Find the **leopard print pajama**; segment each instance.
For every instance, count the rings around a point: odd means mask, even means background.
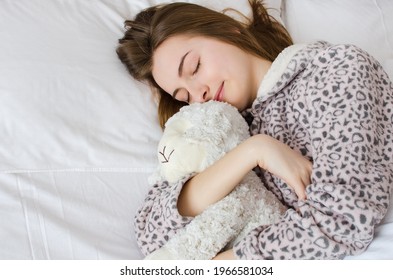
[[[351,45],[330,45],[324,42],[318,42],[307,47],[295,55],[275,87],[265,96],[258,98],[248,112],[248,118],[252,120],[250,128],[252,135],[260,133],[268,134],[283,142],[313,161],[312,184],[306,188],[307,200],[298,202],[293,191],[279,179],[266,172],[261,172],[263,181],[280,199],[291,208],[278,224],[255,228],[245,239],[235,246],[235,252],[239,258],[248,259],[337,259],[363,252],[373,239],[374,229],[387,212],[393,180],[393,87],[387,75],[370,55]]]

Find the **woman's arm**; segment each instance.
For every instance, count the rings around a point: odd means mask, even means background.
[[[213,258],[213,260],[234,260],[236,259],[235,255],[233,251],[233,249],[229,249],[229,250],[219,253],[216,257]]]
[[[300,198],[305,198],[305,187],[310,183],[311,164],[308,160],[279,141],[267,135],[254,135],[232,150],[214,164],[192,178],[185,184],[179,196],[178,205],[179,213],[184,216],[196,216],[204,210],[210,205],[220,200],[230,193],[241,181],[245,175],[255,167],[258,166],[276,175],[288,183],[295,191]]]

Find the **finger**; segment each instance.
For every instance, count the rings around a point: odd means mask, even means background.
[[[304,184],[305,188],[311,184],[311,178],[309,174],[305,174],[302,178],[303,186]]]
[[[307,198],[305,190],[301,190],[303,191],[295,191],[295,192],[297,195],[299,200],[306,200]]]
[[[307,198],[306,191],[307,185],[308,187],[311,183],[311,178],[307,176],[305,177],[304,177],[302,181],[303,181],[303,187],[304,185],[303,191],[304,194],[301,199],[299,196],[299,200],[300,199],[306,200]]]
[[[294,185],[294,189],[295,193],[297,196],[299,200],[305,200],[306,198],[306,190],[305,192],[306,187],[305,187],[306,185],[301,182],[299,182],[295,187]]]

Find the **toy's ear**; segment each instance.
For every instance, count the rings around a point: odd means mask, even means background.
[[[157,152],[160,169],[160,175],[166,180],[171,183],[175,182],[182,178],[182,177],[194,172],[200,172],[202,164],[205,158],[205,151],[203,146],[196,142],[192,142],[188,141],[186,133],[192,125],[189,121],[181,118],[176,118],[171,121],[169,125],[165,128],[164,133],[159,143]]]

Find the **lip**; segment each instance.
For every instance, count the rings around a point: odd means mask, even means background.
[[[223,99],[224,92],[223,88],[224,86],[224,82],[222,82],[222,83],[218,89],[214,98],[215,101],[222,101]]]

